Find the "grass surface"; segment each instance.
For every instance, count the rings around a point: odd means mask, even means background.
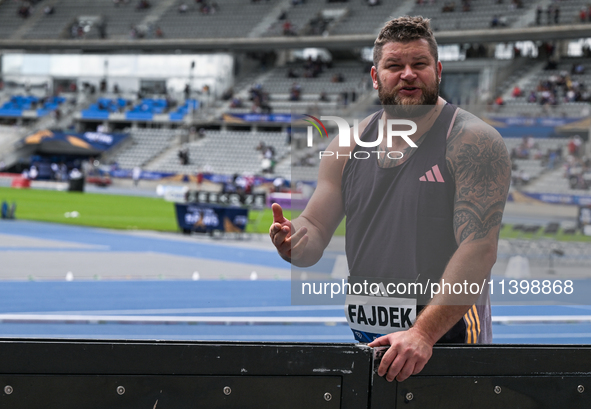
[[[175,213],[173,204],[158,198],[70,192],[62,192],[46,190],[4,188],[0,187],[0,201],[17,202],[16,218],[20,219],[40,221],[118,229],[131,229],[165,231],[178,231]],[[535,234],[514,231],[511,225],[505,225],[499,236],[505,239],[514,238],[529,239],[546,238],[564,241],[584,241],[591,242],[591,237],[582,235],[579,231],[573,235],[564,235],[561,230],[557,235],[545,235],[540,232]],[[247,226],[247,232],[258,233],[268,233],[273,218],[271,209],[265,209],[260,211],[254,210],[249,211],[249,222]],[[345,234],[345,222],[343,221],[334,233],[341,236]],[[284,216],[290,219],[299,215],[301,211],[285,211]],[[74,211],[78,212],[80,216],[73,218],[65,215]]]
[[[0,188],[0,201],[16,202],[16,218],[20,219],[119,229],[134,229],[164,231],[178,231],[173,204],[157,198],[69,192],[52,191],[48,190]],[[78,212],[80,216],[73,218],[65,215],[74,211]]]

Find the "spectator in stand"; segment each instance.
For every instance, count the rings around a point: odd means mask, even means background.
[[[283,24],[283,35],[288,36],[292,36],[296,35],[296,34],[293,29],[293,27],[290,21],[291,20],[285,20],[285,21]]]
[[[32,6],[29,1],[22,3],[23,4],[19,7],[17,12],[19,16],[26,19],[27,18],[31,15],[32,11]]]
[[[234,97],[230,105],[231,108],[239,108],[243,107],[243,103],[241,99],[237,97]]]
[[[162,38],[164,37],[164,33],[160,26],[156,26],[155,33],[156,38]]]
[[[530,180],[530,175],[524,170],[522,169],[517,171],[516,177],[514,181],[514,184],[518,186],[521,185],[527,185]]]
[[[530,94],[527,99],[527,102],[533,103],[537,102],[537,96],[535,91],[531,91]]]
[[[28,175],[31,180],[35,180],[39,174],[36,166],[34,165],[33,164],[30,168]]]
[[[538,5],[536,8],[536,25],[541,25],[541,18],[543,10],[541,5]]]
[[[319,99],[322,102],[329,102],[329,99],[325,91],[324,90],[320,92]]]
[[[142,171],[140,167],[138,166],[137,166],[133,168],[132,173],[132,178],[134,186],[136,186],[137,187],[139,183]]]
[[[547,25],[550,25],[552,21],[553,9],[553,5],[551,4],[549,4],[546,10],[546,15]]]
[[[581,23],[583,23],[587,21],[587,11],[586,7],[582,7],[579,13],[579,18]]]
[[[345,79],[343,74],[339,72],[339,73],[334,74],[331,79],[331,82],[336,83],[340,83],[345,82]]]
[[[261,153],[261,156],[264,153],[266,146],[265,142],[261,140],[255,149],[256,150]]]
[[[189,151],[188,147],[185,145],[179,150],[177,155],[182,166],[183,165],[188,165],[190,162],[189,155]]]
[[[571,74],[583,75],[585,72],[585,68],[582,64],[578,63],[580,64],[573,64],[571,68]]]
[[[150,8],[151,6],[150,2],[147,0],[140,0],[136,7],[136,10],[145,10]]]
[[[230,100],[233,96],[234,95],[234,91],[232,87],[230,87],[223,92],[222,96],[222,100],[226,101]]]
[[[554,8],[554,24],[559,24],[559,20],[560,10],[558,5],[555,5]]]
[[[178,12],[182,14],[186,13],[188,10],[188,5],[185,3],[181,3],[178,7]]]
[[[495,100],[495,104],[499,106],[503,105],[505,104],[503,99],[501,95],[499,95]]]
[[[294,82],[290,90],[290,95],[289,100],[292,101],[300,101],[301,99],[301,89],[300,85],[296,82]]]
[[[367,0],[367,4],[371,7],[380,5],[380,1],[378,0]]]
[[[281,192],[283,187],[284,181],[284,179],[280,177],[276,177],[273,182],[274,190],[276,193]]]
[[[518,85],[516,85],[513,89],[512,93],[512,97],[517,98],[521,96],[522,96],[522,91]]]
[[[348,92],[345,91],[339,94],[339,104],[343,106],[344,107],[348,106],[349,101],[348,99],[349,97]]]
[[[444,13],[449,12],[454,12],[455,10],[455,2],[446,2],[442,8],[442,12]]]
[[[291,127],[287,127],[286,130],[286,145],[290,145],[292,140],[292,131]]]
[[[495,27],[499,26],[499,19],[497,15],[493,15],[490,25],[492,26],[490,27]]]
[[[46,6],[44,9],[44,14],[46,15],[50,15],[54,14],[55,10],[53,6]]]

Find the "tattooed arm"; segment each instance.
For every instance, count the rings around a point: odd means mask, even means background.
[[[454,179],[455,189],[453,225],[458,248],[448,264],[442,277],[446,283],[476,283],[481,287],[488,276],[496,260],[499,234],[502,216],[510,184],[511,165],[508,153],[502,138],[496,130],[468,112],[460,110],[447,143],[446,159],[448,168]],[[451,295],[435,295],[416,323],[431,335],[434,343],[465,314],[472,304],[476,302],[478,295],[467,294]]]
[[[487,278],[496,259],[498,237],[501,221],[510,181],[510,161],[505,145],[497,131],[469,113],[460,110],[447,143],[447,166],[454,178],[456,191],[454,205],[453,225],[458,248],[445,269],[442,279],[447,283],[477,283],[480,287]],[[452,295],[435,295],[430,304],[424,308],[412,328],[407,331],[390,334],[372,342],[369,346],[392,345],[394,351],[386,353],[377,373],[390,381],[396,379],[401,381],[421,371],[431,355],[433,345],[456,323],[461,319],[479,296],[470,294]]]
[[[446,283],[476,283],[481,287],[488,276],[496,260],[498,240],[502,216],[510,184],[511,164],[505,144],[496,130],[468,112],[460,110],[447,143],[446,162],[455,183],[453,226],[458,248],[448,264],[442,277]],[[472,304],[476,302],[478,295],[464,294],[448,294],[436,295],[414,324],[430,336],[430,341],[434,343],[465,314]]]

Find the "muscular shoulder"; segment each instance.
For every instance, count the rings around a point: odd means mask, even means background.
[[[447,167],[455,179],[470,174],[477,176],[474,172],[485,167],[490,167],[488,170],[497,168],[492,173],[504,172],[506,167],[511,167],[506,146],[500,134],[492,127],[476,116],[460,108],[446,144],[446,155]]]
[[[502,218],[503,211],[509,188],[511,167],[507,149],[499,133],[481,120],[466,111],[460,110],[458,114],[447,143],[446,161],[455,183],[454,214],[454,230],[458,245],[475,240],[486,239],[494,248],[498,239],[498,233]]]

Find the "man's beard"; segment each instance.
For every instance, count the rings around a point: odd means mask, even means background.
[[[422,86],[418,86],[422,91],[419,99],[410,98],[401,96],[399,92],[403,87],[408,85],[401,84],[395,88],[390,92],[384,89],[383,85],[378,75],[377,79],[378,85],[378,95],[382,105],[388,116],[393,117],[414,118],[423,116],[437,103],[439,95],[439,80],[436,76],[433,87]]]

